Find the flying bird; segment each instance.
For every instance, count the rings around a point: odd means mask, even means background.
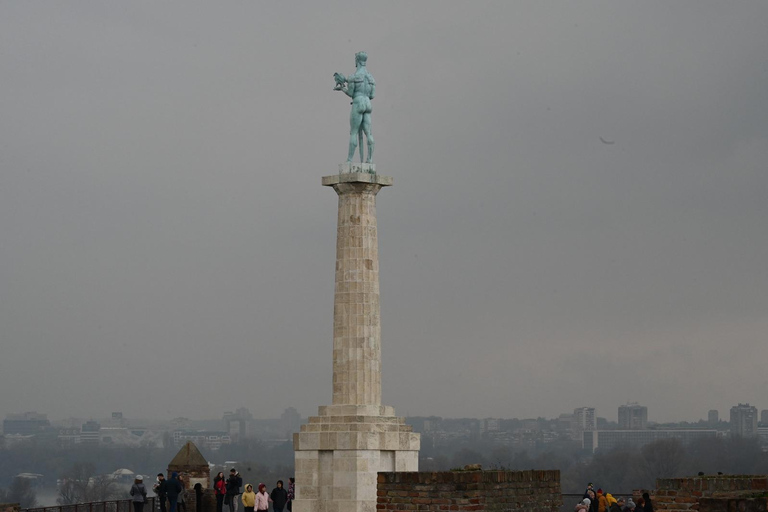
[[[599,138],[602,143],[610,145],[615,143],[615,141],[610,141],[606,140],[602,137],[599,137]]]

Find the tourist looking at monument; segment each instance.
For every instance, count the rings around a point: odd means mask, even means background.
[[[282,512],[285,506],[288,501],[288,492],[284,489],[282,480],[278,480],[276,486],[270,494],[270,500],[272,501],[273,505],[274,512]]]
[[[214,492],[216,499],[216,512],[223,512],[223,507],[224,501],[226,494],[226,481],[223,472],[219,472],[215,478],[213,484]]]
[[[253,486],[250,484],[246,484],[245,489],[242,495],[241,499],[244,506],[244,512],[254,512],[255,505],[256,501],[256,494],[253,490]]]
[[[240,488],[242,485],[242,478],[235,468],[230,469],[230,475],[226,483],[226,502],[229,506],[230,512],[236,512],[238,507],[238,502],[237,497],[240,493]]]
[[[256,495],[256,512],[264,512],[268,511],[269,507],[270,496],[266,491],[266,484],[260,483],[258,487],[258,491],[259,491]]]
[[[132,500],[134,512],[142,512],[144,504],[147,498],[147,491],[143,483],[143,479],[142,475],[137,475],[132,486],[130,490],[130,495],[132,496]]]

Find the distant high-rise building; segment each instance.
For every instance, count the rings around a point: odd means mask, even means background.
[[[233,441],[242,440],[248,436],[248,425],[253,418],[251,413],[245,406],[237,409],[234,413],[230,412],[225,412],[223,418],[225,422],[226,430]]]
[[[758,415],[757,408],[746,403],[735,406],[730,409],[730,424],[731,434],[746,437],[754,437],[758,435],[757,427],[758,421]]]
[[[90,420],[81,426],[80,441],[83,444],[100,444],[100,435],[101,425],[98,421]]]
[[[3,433],[6,435],[33,435],[44,431],[50,427],[50,423],[45,414],[41,414],[34,412],[27,412],[20,414],[11,414],[7,415],[3,422]]]
[[[583,432],[588,431],[593,431],[597,429],[596,422],[595,408],[585,407],[574,409],[571,426],[572,436],[573,440],[581,440],[583,437]]]
[[[716,425],[719,421],[719,414],[718,410],[709,410],[708,415],[708,423],[712,425]]]
[[[289,407],[282,413],[280,418],[282,430],[288,438],[292,438],[293,433],[299,432],[301,425],[301,416],[295,408]]]
[[[618,407],[618,423],[620,429],[631,430],[642,430],[647,428],[647,407],[638,405],[637,403],[630,403]]]
[[[760,417],[760,421],[763,425],[768,427],[768,409],[764,410],[761,410]]]

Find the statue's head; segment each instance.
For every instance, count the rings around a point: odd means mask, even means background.
[[[368,56],[366,52],[362,51],[355,54],[355,65],[366,65]]]

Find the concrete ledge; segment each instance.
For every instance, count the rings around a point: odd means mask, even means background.
[[[355,173],[349,173],[327,176],[322,177],[322,186],[332,186],[344,183],[354,183],[377,184],[381,186],[391,186],[393,183],[393,178],[388,176],[359,172]]]

